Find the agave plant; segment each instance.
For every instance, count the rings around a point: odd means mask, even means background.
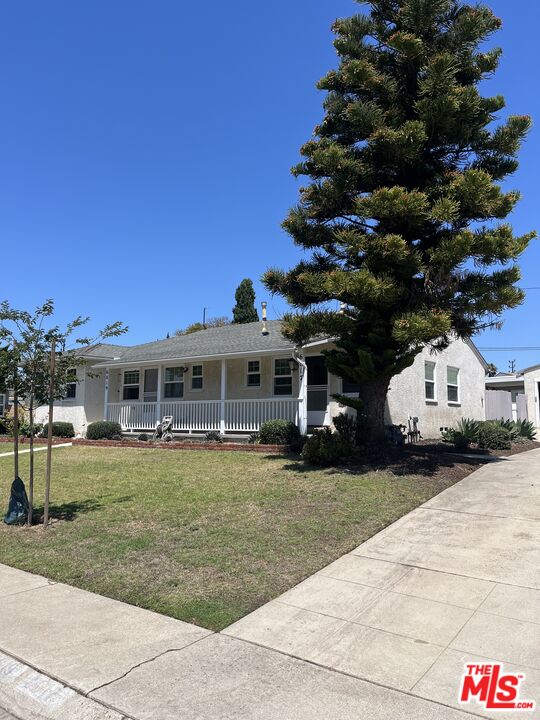
[[[535,440],[536,436],[536,430],[534,425],[531,421],[525,420],[518,420],[515,424],[519,434],[519,437],[524,438],[531,441]]]
[[[462,418],[456,425],[443,433],[443,440],[454,443],[455,447],[463,449],[469,447],[471,444],[476,442],[478,437],[479,423],[478,421],[467,418]]]
[[[498,423],[510,433],[510,438],[513,443],[520,437],[520,430],[517,424],[512,420],[505,420],[501,419]]]

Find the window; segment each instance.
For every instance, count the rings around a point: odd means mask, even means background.
[[[459,403],[459,368],[449,367],[447,369],[447,395],[449,403]]]
[[[76,399],[77,379],[77,373],[76,368],[72,368],[67,371],[67,377],[66,392],[65,399]]]
[[[5,408],[5,395],[1,394],[0,395],[0,417],[2,417],[4,416]]]
[[[292,395],[292,372],[289,361],[288,359],[276,359],[274,366],[274,395]]]
[[[164,398],[182,398],[184,394],[184,388],[183,367],[173,367],[171,368],[165,368],[164,385]]]
[[[425,361],[425,397],[426,401],[435,401],[436,399],[435,371],[436,364],[433,362]]]
[[[192,385],[191,383],[192,390],[203,390],[203,365],[193,365],[192,368]]]
[[[139,382],[140,378],[138,369],[135,371],[125,371],[123,377],[123,400],[139,400]]]
[[[261,384],[260,360],[256,360],[254,361],[247,361],[247,388],[259,388]]]

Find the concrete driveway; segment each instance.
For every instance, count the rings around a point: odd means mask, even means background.
[[[0,652],[0,704],[18,717],[72,720],[75,705],[94,702],[80,717],[149,720],[237,720],[465,720],[473,715],[506,719],[540,717],[540,712],[488,711],[476,701],[460,706],[458,695],[465,663],[504,662],[505,671],[526,676],[520,688],[521,699],[540,701],[540,482],[540,450],[489,464],[275,600],[216,635],[187,624],[0,565]],[[63,692],[65,685],[77,694]]]
[[[531,713],[498,711],[491,713],[475,701],[465,707],[457,701],[465,662],[502,662],[507,670],[526,675],[520,693],[523,700],[540,700],[540,450],[491,463],[408,515],[306,581],[225,630],[225,634],[414,695],[490,717],[531,717]]]

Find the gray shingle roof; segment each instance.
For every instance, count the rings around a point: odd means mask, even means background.
[[[108,359],[118,358],[122,356],[129,348],[125,346],[107,343],[97,343],[87,347],[83,350],[78,352],[79,355],[87,357],[92,357]]]
[[[267,321],[268,335],[262,335],[262,322],[258,322],[220,327],[216,328],[211,328],[187,335],[177,336],[162,340],[126,348],[125,347],[118,364],[161,360],[199,358],[209,356],[278,350],[291,350],[295,345],[281,335],[281,321]]]

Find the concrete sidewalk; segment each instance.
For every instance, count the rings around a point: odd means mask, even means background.
[[[460,720],[475,714],[491,717],[476,703],[458,710],[458,694],[465,661],[503,661],[508,669],[527,674],[521,698],[540,701],[540,489],[535,479],[540,471],[540,450],[486,466],[302,583],[219,634],[0,565],[0,649],[8,657],[0,660],[0,707],[22,718],[119,720],[123,717],[153,720],[249,718],[264,720]],[[33,683],[44,688],[45,703],[36,714],[41,695],[24,691]],[[497,712],[496,718],[531,717],[531,713]],[[15,680],[3,669],[18,660]],[[92,703],[74,713],[69,710],[68,703]],[[61,698],[47,710],[48,697]]]

